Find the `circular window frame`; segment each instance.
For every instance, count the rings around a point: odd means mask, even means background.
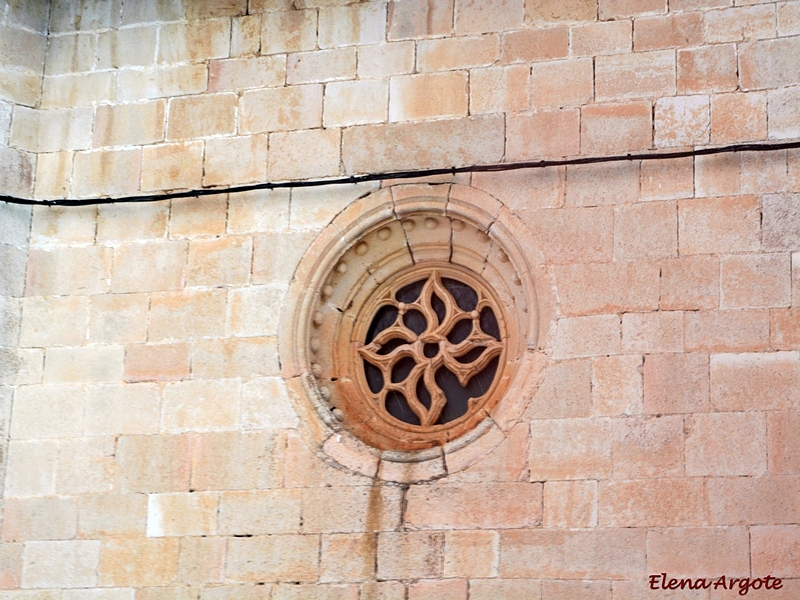
[[[309,445],[317,447],[322,457],[357,473],[385,480],[411,482],[436,478],[468,466],[495,448],[519,420],[546,361],[536,349],[538,323],[537,297],[530,265],[516,238],[518,234],[529,242],[529,232],[503,204],[485,192],[458,184],[404,184],[381,189],[353,202],[326,227],[308,249],[297,268],[288,293],[279,338],[282,372],[301,419],[301,432]],[[363,331],[375,291],[388,279],[417,265],[431,266],[436,263],[452,264],[478,278],[494,292],[503,312],[507,360],[495,376],[495,390],[483,407],[452,427],[444,427],[445,436],[417,436],[407,427],[394,425],[395,435],[387,432],[369,412],[351,408],[367,401],[355,373],[360,361],[355,360],[353,331]]]

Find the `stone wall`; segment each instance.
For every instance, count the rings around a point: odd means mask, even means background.
[[[14,143],[9,150],[10,126],[14,109],[16,118],[24,119],[27,112],[38,105],[40,101],[47,42],[49,4],[48,0],[5,0],[0,3],[0,191],[16,196],[31,197],[36,149],[25,143]]]
[[[229,600],[310,598],[354,600],[734,598],[737,591],[650,591],[647,576],[664,571],[675,577],[782,577],[783,589],[749,594],[779,600],[800,595],[800,153],[782,150],[461,175],[428,179],[238,193],[136,204],[2,210],[1,410],[10,415],[0,566],[0,600]],[[405,0],[351,3],[336,0],[52,1],[41,97],[20,82],[3,91],[8,148],[0,151],[30,161],[32,190],[15,177],[1,191],[40,198],[109,196],[389,171],[800,138],[800,3],[706,0]],[[315,429],[325,427],[285,383],[278,341],[292,306],[286,295],[305,250],[345,207],[388,188],[395,197],[488,197],[516,220],[539,297],[538,370],[513,400],[524,409],[520,420],[474,441],[475,460],[445,462],[441,472],[392,481],[349,472],[313,442]],[[44,28],[14,16],[22,4],[11,2],[2,14],[26,32]]]

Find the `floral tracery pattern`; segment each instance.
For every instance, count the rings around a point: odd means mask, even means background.
[[[452,421],[466,413],[475,400],[486,394],[494,381],[504,346],[494,308],[488,295],[456,279],[444,277],[438,269],[433,269],[428,277],[403,286],[389,294],[376,311],[365,344],[357,350],[364,362],[364,370],[368,385],[378,406],[394,417],[409,424],[427,427]]]

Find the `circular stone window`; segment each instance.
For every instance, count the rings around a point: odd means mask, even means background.
[[[306,391],[328,427],[351,434],[375,449],[410,452],[445,445],[471,431],[491,417],[514,378],[521,355],[535,340],[535,294],[524,255],[498,219],[501,203],[477,206],[455,198],[449,186],[421,186],[440,195],[406,197],[397,189],[384,189],[360,200],[339,215],[310,248],[294,276],[293,295],[298,307],[294,311],[288,361],[283,374],[304,379]],[[283,340],[282,361],[287,352]]]
[[[494,392],[500,375],[498,367],[505,362],[507,335],[499,300],[480,277],[466,269],[449,263],[433,262],[410,266],[380,285],[361,311],[365,318],[357,318],[351,341],[355,356],[350,357],[352,375],[358,384],[366,416],[384,421],[387,428],[401,430],[414,437],[422,435],[438,441],[444,432],[454,437],[470,426],[475,415],[482,419],[489,400],[498,398]]]

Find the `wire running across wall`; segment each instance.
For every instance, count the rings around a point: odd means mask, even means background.
[[[142,203],[203,196],[285,188],[319,187],[330,185],[352,184],[393,179],[412,179],[464,173],[495,172],[577,165],[646,160],[662,160],[743,152],[765,152],[800,148],[800,140],[772,143],[766,142],[741,144],[676,151],[660,152],[656,151],[615,155],[521,162],[471,165],[472,166],[449,167],[366,174],[332,178],[257,183],[237,186],[208,188],[132,196],[42,200],[28,199],[0,194],[0,200],[12,204],[43,206],[79,206],[124,203]]]

